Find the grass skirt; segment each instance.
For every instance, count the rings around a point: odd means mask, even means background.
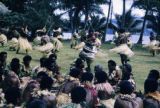
[[[3,34],[1,34],[0,37],[0,43],[5,43],[3,44],[7,43],[7,37]]]
[[[126,56],[131,57],[135,54],[134,53],[126,44],[123,44],[119,46],[109,50],[110,52],[114,52],[126,55]]]
[[[18,42],[17,38],[13,38],[9,41],[8,42],[8,46],[11,48],[17,48],[18,46]]]
[[[18,42],[18,47],[23,50],[32,50],[32,46],[28,41],[28,40],[22,37],[19,37]]]
[[[152,41],[148,44],[143,46],[144,48],[148,48],[149,50],[153,50],[157,49],[160,43],[159,41],[154,40]]]
[[[57,38],[53,38],[52,40],[56,51],[57,49],[59,51],[63,46],[62,42]]]
[[[35,50],[37,50],[43,53],[48,53],[54,48],[52,43],[48,42],[50,43],[48,43],[45,45],[37,47],[35,47]]]

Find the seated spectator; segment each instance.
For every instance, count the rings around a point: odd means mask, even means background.
[[[122,76],[122,74],[120,70],[116,64],[116,62],[112,60],[109,60],[108,63],[108,71],[109,69],[108,75],[108,79],[109,83],[113,86],[117,85],[120,80]]]
[[[32,74],[36,74],[35,77],[39,72],[44,71],[45,73],[46,69],[45,67],[46,63],[45,65],[47,58],[42,57],[41,59],[40,57],[40,65],[37,66],[33,68],[32,72],[34,73]]]
[[[9,66],[8,65],[8,70],[10,70],[14,72],[20,77],[21,77],[21,71],[22,65],[20,64],[20,60],[17,58],[13,58]]]
[[[45,101],[40,99],[36,99],[31,102],[29,104],[26,108],[47,108],[47,105]]]
[[[85,72],[87,73],[83,73],[82,76],[81,81],[82,85],[85,89],[87,93],[86,100],[86,101],[90,108],[95,107],[98,103],[97,92],[92,82],[93,82],[93,74],[90,72]]]
[[[106,91],[106,95],[110,96],[109,97],[113,94],[111,93],[114,93],[114,89],[113,88],[110,84],[110,83],[107,82],[107,76],[106,72],[102,71],[100,72],[98,72],[95,76],[95,77],[97,81],[97,83],[95,85],[96,90],[99,91],[97,90],[102,90]]]
[[[42,90],[46,90],[50,91],[54,82],[52,78],[50,77],[42,77],[41,81],[40,82],[40,89]]]
[[[153,79],[157,81],[158,81],[158,90],[160,93],[160,79],[159,81],[160,76],[160,72],[157,70],[151,70],[148,76],[148,79]]]
[[[87,94],[85,89],[82,87],[76,87],[72,89],[71,94],[72,103],[69,104],[61,107],[59,108],[90,108],[92,107],[88,107],[85,101],[86,99],[86,94]]]
[[[134,88],[135,91],[136,89],[136,84],[134,80],[134,78],[132,72],[132,68],[130,64],[127,63],[123,65],[122,68],[122,79],[120,80],[127,80],[131,83]]]
[[[72,69],[74,68],[79,70],[80,72],[80,76],[79,77],[80,79],[82,75],[85,71],[85,64],[84,60],[80,59],[82,58],[77,58],[75,62],[73,63],[75,64],[71,64],[74,66],[71,66],[71,70]]]
[[[19,88],[20,86],[20,82],[19,78],[16,73],[15,74],[12,70],[11,72],[9,72],[5,75],[3,83],[3,91],[6,91],[8,88],[13,87]]]
[[[100,100],[99,104],[102,105],[103,105],[107,108],[113,108],[115,100],[111,98],[114,97],[115,94],[114,91],[113,87],[107,82],[107,76],[106,72],[102,71],[101,72],[97,72],[97,75],[96,73],[95,77],[97,81],[97,84],[96,82],[95,87],[98,93],[98,97]]]
[[[134,88],[130,82],[126,80],[123,80],[120,84],[120,93],[117,97],[114,105],[114,108],[143,108],[143,101],[139,98],[135,96],[137,95],[133,94]]]
[[[157,90],[158,86],[158,82],[156,80],[152,79],[147,79],[145,82],[144,86],[145,96],[143,103],[145,105],[142,107],[147,108],[160,108],[160,94]]]
[[[69,94],[74,87],[75,89],[75,87],[80,85],[79,77],[80,73],[80,71],[78,69],[74,68],[72,69],[71,69],[69,74],[69,78],[67,79],[66,80],[62,87],[61,86],[61,91],[64,93]]]
[[[31,64],[30,63],[32,59],[33,58],[29,55],[27,55],[23,57],[23,65],[21,71],[21,75],[22,77],[31,76],[32,70]]]
[[[21,90],[19,88],[15,87],[11,87],[9,88],[5,91],[5,97],[7,105],[8,104],[12,104],[15,108],[17,105],[17,107],[21,105],[20,101],[21,103]]]

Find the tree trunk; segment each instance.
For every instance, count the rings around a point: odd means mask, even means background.
[[[75,14],[74,12],[73,25],[73,30],[74,32],[77,31],[78,27],[79,27],[78,20],[80,9],[76,9]]]
[[[122,26],[125,30],[124,26],[125,28],[125,15],[126,11],[125,13],[126,7],[126,0],[123,0],[123,21]]]
[[[108,28],[110,15],[111,8],[112,0],[110,0],[109,5],[108,13],[107,20],[106,25],[107,23],[106,28],[106,33],[105,34],[102,38],[102,42],[105,42],[105,38],[107,35]]]
[[[146,21],[147,20],[146,17],[148,14],[148,8],[145,13],[143,24],[142,28],[139,39],[137,43],[138,44],[142,44],[143,35],[145,27]]]

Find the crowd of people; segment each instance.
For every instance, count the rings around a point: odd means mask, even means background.
[[[160,72],[157,70],[150,70],[146,79],[144,83],[144,92],[136,91],[136,83],[132,71],[132,66],[128,63],[130,56],[131,58],[134,54],[130,47],[128,45],[128,34],[123,31],[119,31],[119,36],[116,41],[116,47],[110,50],[110,52],[117,52],[120,56],[122,64],[120,67],[114,60],[108,60],[108,70],[104,70],[104,66],[98,65],[94,66],[94,70],[91,69],[91,65],[96,55],[99,50],[101,43],[99,39],[98,40],[99,33],[95,32],[90,32],[87,36],[82,39],[79,45],[76,41],[79,36],[75,33],[73,39],[71,43],[71,48],[80,49],[79,58],[77,58],[71,66],[69,70],[65,75],[61,73],[61,66],[57,62],[57,54],[62,46],[61,39],[61,29],[57,28],[54,32],[53,37],[47,37],[45,29],[37,30],[38,34],[34,40],[35,44],[39,42],[38,46],[32,48],[32,46],[24,35],[25,29],[19,30],[11,40],[14,44],[17,42],[15,49],[13,45],[11,49],[16,50],[17,55],[21,49],[25,50],[26,54],[23,58],[22,65],[19,58],[13,58],[8,64],[7,61],[8,52],[0,52],[0,108],[14,108],[18,107],[23,108],[160,108]],[[31,65],[32,59],[32,55],[27,54],[29,53],[27,52],[33,49],[39,51],[46,55],[39,59],[39,64],[34,67]],[[13,38],[18,39],[14,42]]]

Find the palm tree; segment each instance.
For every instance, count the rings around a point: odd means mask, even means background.
[[[116,19],[117,24],[116,22],[116,24],[111,23],[113,24],[110,24],[110,27],[114,29],[115,31],[119,31],[120,29],[125,28],[126,31],[132,33],[136,33],[141,31],[141,29],[140,25],[142,24],[142,20],[138,19],[130,13],[133,11],[131,9],[129,10],[125,13],[125,24],[123,21],[124,15],[115,15]]]
[[[142,44],[143,35],[146,23],[147,20],[146,17],[148,14],[148,13],[156,10],[157,2],[158,4],[159,0],[137,0],[139,1],[135,1],[133,5],[134,7],[138,7],[138,8],[146,10],[145,11],[145,13],[143,23],[142,28],[139,39],[137,43],[140,44]]]
[[[160,28],[159,30],[160,26],[160,13],[157,13],[157,15],[152,15],[154,14],[149,15],[148,14],[146,18],[148,21],[147,28],[149,28],[153,30],[157,35],[158,36],[160,36]]]
[[[74,18],[71,18],[73,22],[73,31],[77,30],[79,26],[79,23],[81,22],[79,22],[82,15],[85,15],[85,22],[87,22],[89,17],[92,13],[103,14],[102,10],[99,5],[103,4],[108,3],[107,0],[59,0],[59,4],[61,5],[61,9],[69,11],[71,11],[70,16]]]

